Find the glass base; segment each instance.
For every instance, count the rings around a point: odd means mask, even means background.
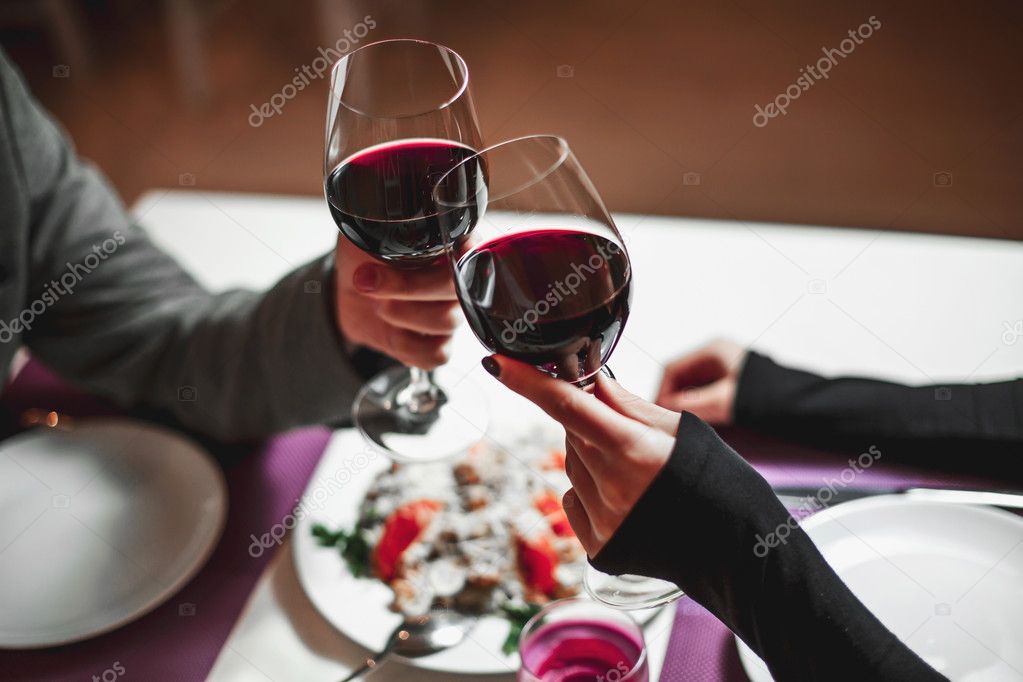
[[[469,379],[463,379],[448,389],[440,385],[430,393],[429,400],[415,399],[410,390],[412,377],[408,368],[399,366],[388,369],[371,379],[359,392],[353,405],[352,415],[355,425],[369,442],[394,460],[407,463],[438,461],[460,455],[484,437],[489,421],[489,412],[485,396]]]
[[[597,601],[614,608],[625,610],[638,610],[657,607],[680,599],[685,594],[675,584],[659,579],[633,575],[612,576],[601,572],[589,565],[584,578],[584,585],[588,594]]]

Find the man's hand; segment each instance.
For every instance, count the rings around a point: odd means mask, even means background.
[[[695,352],[673,361],[666,368],[656,400],[657,405],[679,412],[688,411],[709,423],[717,425],[730,425],[734,418],[734,405],[739,374],[747,353],[746,349],[731,341],[718,340]]]
[[[671,455],[680,416],[641,399],[625,390],[614,381],[598,375],[594,393],[590,394],[565,381],[547,376],[528,365],[503,357],[493,356],[484,360],[484,364],[492,374],[496,365],[499,380],[507,387],[530,400],[563,425],[566,431],[566,470],[573,487],[564,495],[563,504],[570,523],[587,553],[593,558],[601,550],[658,474]]]
[[[448,361],[448,343],[461,318],[453,285],[453,277],[447,264],[442,261],[424,268],[405,270],[390,267],[366,254],[342,236],[338,241],[335,253],[336,320],[347,342],[371,348],[388,355],[407,365],[430,370]]]

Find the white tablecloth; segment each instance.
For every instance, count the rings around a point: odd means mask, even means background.
[[[630,215],[616,215],[633,263],[635,295],[628,326],[611,363],[622,384],[641,394],[653,393],[665,361],[714,337],[726,336],[771,354],[778,360],[827,373],[859,373],[913,383],[986,380],[1023,374],[1023,243],[816,227],[802,227]],[[289,270],[331,249],[338,234],[321,199],[156,190],[141,198],[134,211],[154,239],[213,291],[237,286],[265,288]],[[368,654],[339,635],[315,612],[298,585],[287,544],[266,570],[208,679],[218,682],[265,679],[277,682],[339,679]],[[482,385],[490,385],[477,364],[484,350],[464,327],[455,340],[453,370],[475,374]],[[660,666],[672,622],[667,612],[646,629],[655,672]],[[394,663],[373,676],[381,680],[450,680]],[[502,391],[495,399],[507,402],[509,413],[538,415]]]

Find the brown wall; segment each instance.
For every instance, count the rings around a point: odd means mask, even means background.
[[[490,142],[533,132],[558,132],[569,139],[613,210],[1023,238],[1023,5],[1017,2],[941,3],[783,2],[635,0],[621,1],[362,0],[333,5],[339,16],[325,21],[314,3],[236,2],[208,19],[207,42],[213,97],[204,108],[187,107],[178,93],[158,15],[107,12],[91,19],[100,57],[92,85],[57,82],[48,73],[53,56],[22,31],[6,40],[45,100],[130,198],[146,186],[175,184],[180,172],[195,173],[199,187],[318,194],[325,83],[318,81],[257,130],[244,123],[251,103],[260,104],[285,84],[295,68],[310,62],[327,39],[370,13],[377,25],[366,39],[411,35],[439,40],[462,52],[470,66],[485,137]],[[756,127],[754,104],[766,105],[799,77],[799,68],[819,60],[822,48],[835,48],[872,15],[881,26],[791,104],[788,113]],[[558,77],[558,66],[570,67],[571,77]]]

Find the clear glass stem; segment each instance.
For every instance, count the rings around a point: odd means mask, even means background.
[[[585,379],[573,382],[574,385],[591,394],[595,390],[596,374],[594,374]],[[603,374],[611,379],[616,380],[616,378],[609,366],[605,365],[597,372]]]
[[[442,389],[445,374],[443,368],[435,373],[395,365],[387,368],[364,385],[353,402],[353,421],[365,438],[398,462],[415,462],[438,461],[462,454],[486,434],[489,416],[485,397],[469,380],[457,382],[454,389]]]
[[[414,367],[409,367],[409,384],[398,393],[395,399],[398,406],[413,415],[425,415],[433,413],[445,402],[443,392],[433,380],[432,372]]]

